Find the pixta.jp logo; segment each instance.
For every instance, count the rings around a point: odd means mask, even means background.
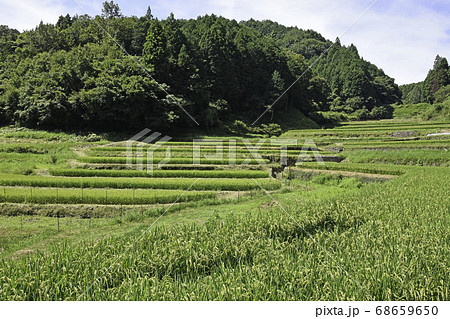
[[[126,162],[127,166],[143,171],[145,169],[151,175],[155,167],[160,168],[170,162],[171,156],[171,148],[165,144],[173,138],[169,136],[164,136],[161,138],[162,134],[158,132],[153,132],[147,128],[126,141]],[[164,149],[165,151],[163,157],[155,157],[154,154],[158,149]]]
[[[237,166],[260,165],[260,166],[278,164],[282,167],[300,165],[306,161],[315,161],[322,165],[324,161],[316,145],[312,139],[307,139],[301,146],[297,139],[225,139],[194,139],[191,143],[185,142],[178,144],[174,142],[168,143],[172,138],[168,136],[163,136],[158,132],[153,132],[149,129],[145,129],[126,141],[126,166],[152,174],[154,169],[159,169],[172,162],[177,163],[190,164],[196,166],[204,164]],[[171,145],[173,150],[180,158],[175,162],[171,155]]]

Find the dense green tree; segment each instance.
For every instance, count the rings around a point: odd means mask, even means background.
[[[4,25],[0,25],[0,60],[2,61],[6,60],[7,57],[12,55],[14,52],[16,45],[16,40],[20,33],[18,31],[14,29],[10,29],[8,26]]]
[[[280,73],[277,69],[273,72],[272,79],[272,86],[270,92],[272,101],[278,101],[276,102],[277,108],[282,109],[284,110],[287,106],[287,101],[286,96],[282,93],[284,93],[286,88],[285,86],[285,82]],[[273,117],[275,108],[273,104],[272,106],[269,110],[271,115],[271,121],[273,121]]]
[[[155,76],[159,79],[167,80],[167,75],[169,63],[167,51],[167,40],[166,35],[162,27],[161,22],[155,19],[150,22],[150,24],[145,44],[144,45],[143,55],[144,59],[154,72]]]
[[[64,30],[68,28],[72,25],[73,21],[70,15],[68,14],[65,16],[60,16],[56,24],[56,27],[61,30]]]
[[[403,85],[400,88],[402,92],[402,98],[404,104],[432,103],[440,103],[447,99],[447,94],[450,83],[450,68],[447,59],[438,55],[435,60],[433,67],[428,73],[426,79],[422,82]]]
[[[433,67],[429,72],[427,77],[424,82],[423,89],[422,102],[433,103],[435,100],[435,95],[441,88],[446,86],[450,84],[450,70],[447,59],[438,55],[435,60]]]
[[[236,74],[235,65],[233,62],[233,56],[235,53],[234,45],[228,39],[225,27],[218,19],[202,37],[199,44],[201,52],[205,59],[207,71],[207,77],[212,99],[223,99],[230,100],[238,89],[238,84]]]
[[[107,19],[112,19],[119,18],[122,16],[120,8],[118,4],[116,4],[112,1],[105,1],[103,4],[102,12],[102,16]]]

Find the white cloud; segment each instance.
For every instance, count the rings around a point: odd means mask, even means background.
[[[424,79],[437,54],[450,57],[450,20],[447,16],[450,12],[450,5],[447,0],[379,0],[376,4],[351,30],[341,37],[344,32],[364,11],[374,0],[252,0],[151,0],[138,0],[132,1],[116,0],[125,14],[143,15],[148,5],[152,7],[154,15],[164,19],[171,11],[179,18],[194,18],[200,15],[213,13],[237,20],[246,20],[252,18],[259,20],[270,19],[285,25],[316,30],[332,41],[339,36],[343,44],[355,43],[363,57],[380,67],[389,75],[395,78],[400,84],[420,81]],[[43,0],[38,2],[30,0],[0,0],[0,23],[9,25],[20,30],[33,28],[42,20],[46,22],[56,22],[58,16],[68,13],[85,14],[72,0]],[[91,15],[100,14],[102,1],[77,0]]]
[[[38,1],[26,0],[16,1],[0,0],[0,18],[1,24],[6,24],[21,31],[26,30],[33,29],[41,20],[45,22],[54,20],[54,16],[65,8],[62,5],[61,1],[55,1],[47,0],[36,2]]]
[[[65,15],[69,13],[73,15],[77,13],[81,15],[86,13],[77,6],[76,2],[72,0],[42,0],[38,1],[32,0],[18,0],[14,1],[8,0],[0,0],[0,24],[7,25],[20,31],[33,29],[42,21],[45,23],[56,23],[60,15]],[[95,14],[101,12],[101,2],[94,2],[86,0],[77,0],[77,2],[91,14]]]

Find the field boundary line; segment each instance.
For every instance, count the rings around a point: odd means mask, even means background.
[[[152,79],[162,91],[166,93],[168,98],[172,99],[179,108],[194,121],[197,126],[201,126],[200,125],[189,112],[185,111],[187,110],[177,103],[178,101],[173,97],[174,95],[169,94],[165,88],[157,81],[154,78],[146,68],[140,63],[130,54],[126,50],[104,27],[100,25],[100,23],[93,18],[91,20],[118,46],[134,63],[144,71],[144,73]],[[91,18],[89,14],[85,8],[76,0],[72,0],[75,4],[87,14],[89,18]]]
[[[325,253],[348,277],[352,281],[368,296],[371,301],[375,300],[372,296],[358,281],[353,278],[349,272],[345,269],[343,267],[331,254],[330,252],[317,242],[317,240],[307,231],[305,229],[292,215],[288,213],[286,209],[265,189],[254,179],[253,179],[256,184],[265,192],[267,196],[271,198],[289,218],[293,220],[314,243],[315,245],[325,252]]]
[[[252,123],[252,126],[256,124],[268,111],[272,109],[277,102],[306,74],[310,71],[315,64],[336,44],[336,40],[326,50],[322,52],[318,58],[314,60],[312,64],[310,64],[306,70],[283,92],[256,120]],[[362,18],[366,13],[372,9],[372,7],[380,0],[375,0],[353,23],[349,26],[339,38],[339,39],[345,36]]]
[[[102,274],[95,279],[94,280],[90,286],[85,289],[81,295],[77,298],[76,297],[76,301],[80,301],[81,298],[98,282],[98,278],[104,275],[109,272],[110,269],[116,264],[118,260],[131,250],[136,242],[137,242],[142,239],[145,234],[166,214],[169,209],[175,205],[182,196],[192,188],[192,186],[200,179],[197,179],[197,180],[193,182],[189,188],[187,189],[181,194],[178,197],[173,203],[169,205],[159,217],[144,231],[135,240],[131,242],[124,252],[114,259],[110,266],[105,269]]]

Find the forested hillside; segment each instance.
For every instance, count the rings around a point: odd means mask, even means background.
[[[197,125],[183,110],[187,111],[204,129],[233,127],[237,120],[252,123],[302,74],[301,78],[258,123],[282,122],[288,112],[301,120],[302,114],[321,122],[321,112],[330,111],[349,114],[355,119],[384,118],[390,116],[390,104],[400,101],[401,93],[394,81],[381,70],[360,57],[355,46],[345,47],[338,42],[308,71],[308,66],[332,44],[316,32],[285,27],[269,21],[259,22],[252,20],[241,23],[212,15],[200,17],[194,20],[178,20],[172,15],[164,20],[155,19],[149,9],[143,17],[125,17],[113,2],[105,2],[102,16],[91,18],[87,16],[61,16],[55,25],[40,23],[35,29],[21,33],[6,26],[0,26],[0,125],[13,124],[35,128],[56,129],[128,130],[143,127],[161,130],[192,127]]]
[[[347,114],[352,114],[355,119],[372,119],[387,118],[391,116],[391,109],[390,105],[401,100],[401,93],[395,82],[380,69],[360,57],[357,48],[353,44],[348,47],[342,46],[338,38],[334,44],[325,39],[318,33],[312,30],[303,30],[293,27],[286,27],[270,21],[259,22],[252,20],[244,23],[276,41],[278,45],[292,53],[302,55],[312,67],[314,77],[310,82],[315,84],[324,99],[318,101],[320,111],[326,111],[341,112]]]
[[[429,72],[425,80],[421,82],[400,86],[402,92],[403,100],[403,104],[395,107],[394,116],[401,118],[419,118],[425,120],[436,119],[450,119],[450,70],[447,59],[438,55],[435,60],[433,67]]]
[[[403,93],[403,102],[407,104],[429,103],[431,104],[444,102],[450,95],[450,68],[447,59],[438,55],[435,60],[433,67],[429,72],[426,78],[423,82],[400,86]]]

